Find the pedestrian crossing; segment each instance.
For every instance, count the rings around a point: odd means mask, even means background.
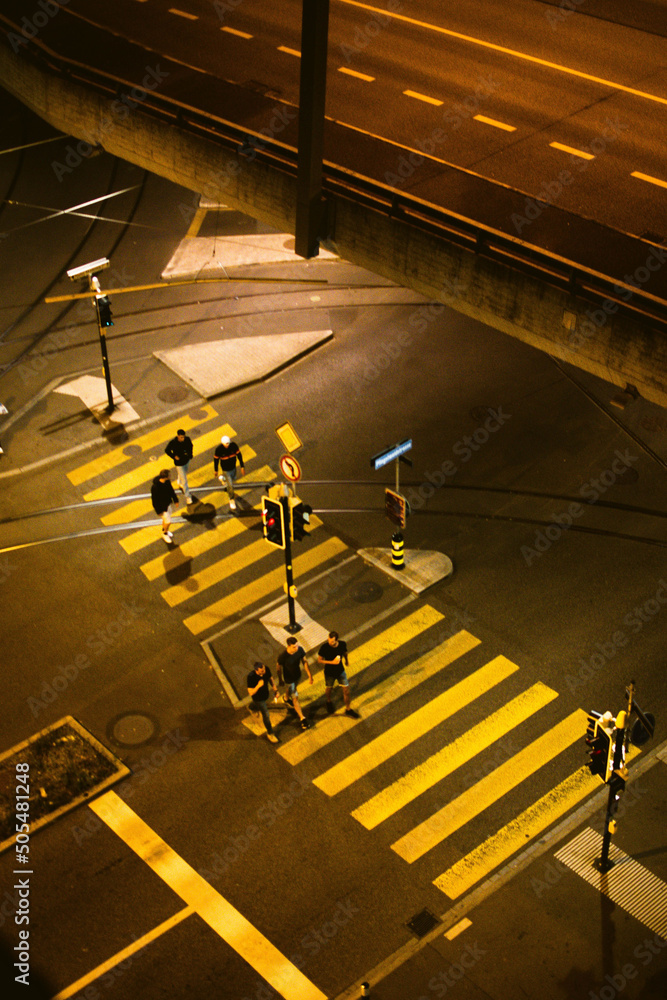
[[[131,440],[131,447],[121,446],[67,473],[71,483],[84,489],[83,499],[91,503],[119,498],[118,506],[105,505],[100,523],[111,528],[128,524],[128,532],[117,540],[127,556],[139,556],[139,568],[146,582],[157,587],[166,605],[182,613],[184,626],[197,637],[219,625],[236,612],[254,605],[283,590],[284,568],[279,560],[275,569],[276,553],[257,532],[261,517],[261,485],[276,480],[276,473],[269,464],[252,467],[258,457],[249,443],[239,442],[247,474],[235,482],[241,496],[249,496],[250,502],[240,502],[235,515],[227,511],[228,496],[225,489],[214,488],[213,452],[223,435],[236,438],[235,428],[220,419],[213,407],[205,405],[193,416],[183,415]],[[172,468],[173,463],[163,452],[180,427],[192,436],[195,453],[188,472],[189,487],[194,494],[206,487],[200,498],[223,510],[213,529],[179,517],[181,506],[175,510],[171,528],[176,543],[165,550],[160,524],[151,504],[150,489],[153,480],[162,467]],[[330,536],[292,560],[295,576],[327,566],[328,561],[351,552],[341,540]],[[323,522],[312,515],[309,535],[321,527]],[[243,489],[257,483],[256,494]],[[254,577],[248,582],[243,581],[243,572]],[[137,527],[143,519],[147,525]]]
[[[324,713],[325,680],[313,662],[314,684],[301,686],[300,703],[316,724],[305,733],[280,726],[286,737],[275,751],[289,766],[301,769],[316,791],[345,810],[374,850],[380,843],[404,864],[414,865],[453,901],[485,879],[602,785],[584,766],[571,767],[582,754],[587,712],[560,708],[559,693],[541,681],[525,683],[520,666],[464,628],[450,627],[449,618],[430,604],[401,601],[370,623],[350,646],[348,677],[358,718]],[[258,484],[256,493],[248,492],[240,516],[217,517],[213,528],[177,519],[171,525],[179,544],[165,549],[148,491],[153,478],[165,463],[164,448],[179,426],[192,433],[195,453],[187,478],[194,493],[213,480],[212,451],[224,433],[235,439],[235,429],[207,405],[194,416],[170,421],[133,440],[130,456],[121,447],[68,473],[69,482],[82,488],[86,501],[119,499],[118,506],[105,505],[101,520],[107,526],[129,525],[118,544],[135,562],[144,584],[153,587],[192,635],[202,638],[273,600],[283,591],[284,566],[257,532],[261,510],[260,486],[277,478],[271,466],[260,464],[253,449],[239,440],[247,473],[236,485]],[[313,541],[293,557],[294,578],[326,577],[330,569],[356,558],[344,541],[323,531],[320,519],[312,517]],[[480,776],[479,763],[509,744],[512,751]],[[216,488],[204,496],[218,508],[227,501],[227,493]],[[313,635],[321,635],[325,622],[314,622]],[[242,722],[254,733],[256,723],[249,717]]]

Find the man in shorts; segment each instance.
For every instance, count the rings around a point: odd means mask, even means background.
[[[309,728],[308,722],[305,717],[300,705],[297,692],[297,686],[301,676],[302,664],[309,678],[309,683],[313,685],[313,676],[307,661],[304,650],[295,638],[291,637],[286,641],[286,648],[277,658],[277,668],[279,683],[285,682],[287,686],[287,691],[282,700],[295,711],[300,720],[301,727],[304,731]]]
[[[331,697],[332,690],[336,682],[342,687],[345,708],[345,715],[351,718],[360,719],[359,713],[351,708],[350,700],[349,681],[345,670],[349,665],[347,642],[340,640],[337,632],[333,631],[329,633],[328,639],[320,648],[318,654],[318,662],[324,665],[326,705],[328,714],[333,714],[334,706]]]
[[[275,733],[271,723],[268,709],[269,689],[269,682],[277,696],[278,690],[268,667],[260,661],[254,663],[254,667],[247,677],[247,686],[251,701],[250,706],[252,710],[260,712],[266,729],[269,742],[278,743],[279,739]]]

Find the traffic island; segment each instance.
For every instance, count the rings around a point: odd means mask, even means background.
[[[453,564],[450,558],[441,552],[424,550],[404,550],[404,566],[399,569],[394,567],[392,549],[378,548],[358,550],[358,555],[368,563],[380,569],[418,594],[451,575],[453,571]]]
[[[131,770],[72,717],[64,718],[0,755],[0,852],[15,844],[22,826],[29,828],[20,836],[32,835],[35,831],[128,775]]]

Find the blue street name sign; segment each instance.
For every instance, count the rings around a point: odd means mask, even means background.
[[[401,456],[412,448],[412,439],[407,439],[390,449],[377,454],[371,458],[370,463],[372,467],[376,470]]]

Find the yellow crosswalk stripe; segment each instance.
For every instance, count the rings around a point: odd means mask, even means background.
[[[577,710],[571,714],[461,794],[393,844],[391,848],[409,864],[415,861],[498,800],[579,739],[585,730],[586,713],[582,710]]]
[[[333,796],[344,789],[410,744],[518,670],[518,666],[503,656],[498,656],[478,670],[441,694],[393,726],[340,762],[314,779],[313,783],[328,795]]]
[[[367,830],[373,829],[459,767],[466,763],[557,697],[558,693],[539,682],[520,694],[451,743],[375,795],[351,813]]]
[[[176,435],[176,430],[182,427],[186,432],[203,423],[218,416],[215,410],[207,404],[200,408],[205,414],[202,418],[193,419],[186,415],[133,439],[129,443],[134,450],[138,446],[142,452],[148,451],[162,442],[169,440]],[[68,478],[73,485],[79,485],[128,461],[131,456],[125,455],[125,449],[129,446],[125,444],[73,470],[67,474]]]
[[[322,721],[316,728],[278,748],[278,753],[291,764],[295,765],[387,706],[452,663],[460,657],[480,644],[480,640],[463,629],[415,661],[397,670],[368,690],[355,697],[354,705],[362,715],[362,719],[356,721],[343,716],[334,715]],[[390,644],[384,655],[395,650],[396,646]],[[299,696],[303,705],[305,700]]]
[[[251,583],[224,597],[203,610],[185,619],[184,623],[191,632],[196,635],[220,623],[221,620],[237,613],[245,608],[257,603],[273,592],[281,588],[285,579],[285,566],[280,566]],[[347,546],[338,537],[333,537],[293,560],[293,570],[295,578],[308,572],[347,550]],[[263,543],[269,548],[268,543]]]
[[[115,509],[100,518],[102,522],[107,525],[121,524],[135,521],[153,510],[151,497],[143,497]],[[191,489],[195,489],[209,482],[214,478],[208,463],[190,472],[187,478]],[[211,495],[204,495],[204,502],[217,502],[224,496],[225,500],[227,496],[226,491],[224,493],[216,492],[216,500],[211,499]],[[249,474],[243,479],[236,480],[240,484],[252,479],[262,481],[256,472],[253,478]],[[256,457],[254,451],[247,447],[248,461]],[[175,475],[171,481],[176,485]],[[183,496],[177,491],[180,501]],[[158,474],[159,470],[154,473]]]
[[[573,809],[586,796],[600,787],[600,778],[590,774],[587,766],[583,766],[543,796],[510,822],[433,881],[435,885],[454,900],[538,835],[563,814]]]
[[[90,501],[121,496],[140,485],[151,481],[157,475],[161,468],[173,469],[173,461],[162,451],[157,461],[150,461],[116,478],[94,490],[84,495],[84,500]],[[212,448],[220,441],[220,437],[225,434],[233,436],[234,432],[230,425],[224,424],[195,439],[193,445],[196,449],[195,460],[202,456],[207,449]],[[212,471],[207,458],[206,464],[207,478],[212,478]],[[162,440],[168,443],[169,437]]]

